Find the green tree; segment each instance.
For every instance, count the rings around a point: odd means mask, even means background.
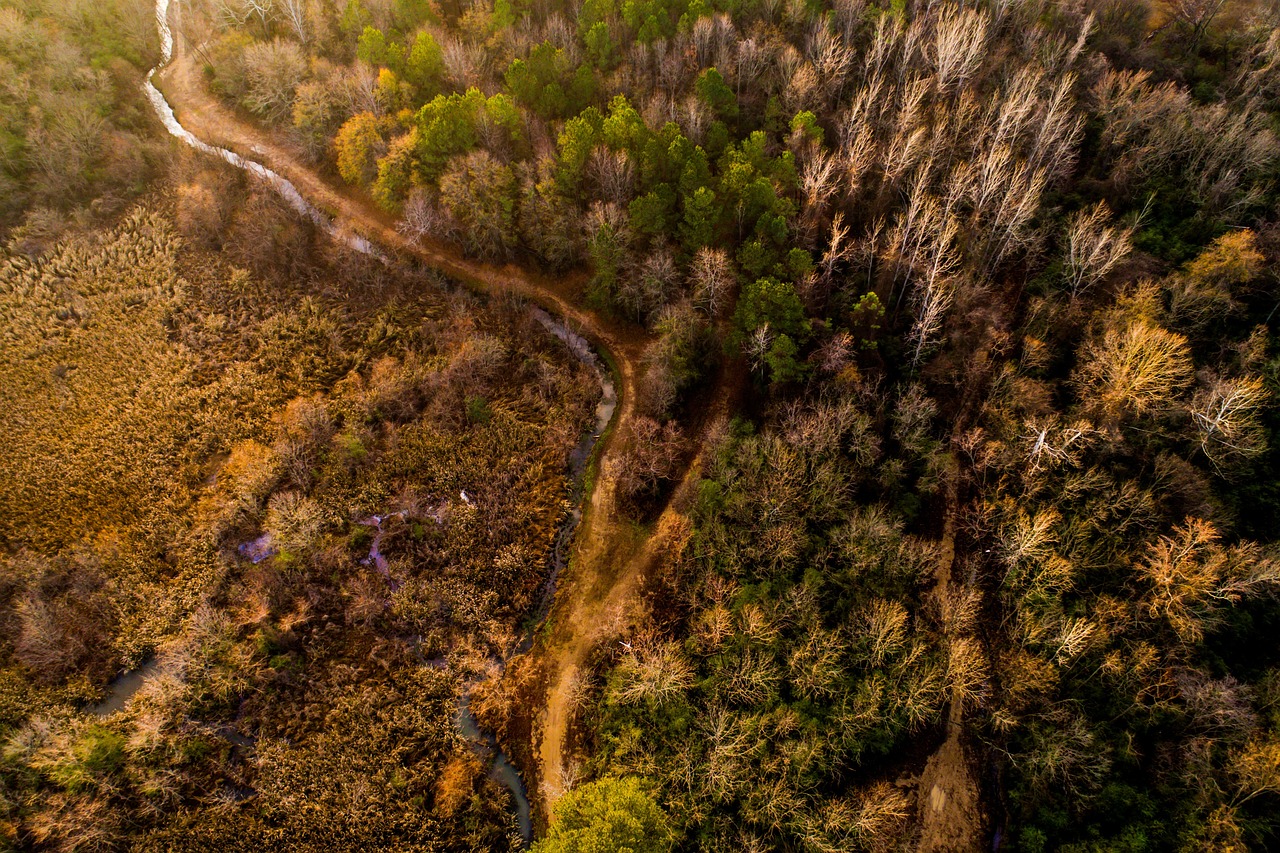
[[[585,31],[583,39],[589,57],[593,65],[597,68],[605,71],[610,70],[616,65],[618,57],[618,48],[610,32],[608,24],[603,21],[598,21]]]
[[[669,232],[671,212],[675,202],[675,196],[669,185],[660,184],[652,191],[633,200],[628,207],[633,228],[638,232],[657,238]]]
[[[373,66],[380,66],[385,64],[387,51],[386,41],[383,33],[372,26],[365,26],[357,42],[357,58]]]
[[[378,174],[372,188],[372,193],[375,199],[382,208],[389,211],[395,211],[403,201],[413,186],[414,172],[414,154],[417,144],[417,128],[391,141],[388,152],[378,163]]]
[[[643,119],[625,95],[618,95],[611,101],[609,116],[604,120],[602,128],[606,144],[616,150],[626,150],[638,161],[642,159],[641,155],[648,140],[650,132]]]
[[[445,75],[445,66],[442,49],[436,40],[429,32],[424,31],[417,34],[409,53],[406,64],[405,76],[408,81],[419,89],[419,96],[428,96],[438,93]]]
[[[577,195],[586,165],[593,149],[600,140],[604,117],[594,108],[589,108],[567,122],[558,139],[558,153],[556,175],[556,182],[560,190],[570,198]]]
[[[339,23],[339,27],[343,34],[349,38],[363,32],[365,28],[371,25],[372,17],[359,0],[349,0],[344,10]]]
[[[771,277],[764,277],[745,285],[734,314],[734,340],[740,343],[753,332],[767,325],[774,334],[788,336],[794,341],[805,342],[810,335],[810,325],[799,297],[792,285]]]
[[[695,146],[684,159],[679,179],[679,190],[681,195],[685,197],[692,196],[699,188],[710,187],[712,177],[707,154],[701,146]]]
[[[558,85],[563,63],[563,51],[556,48],[547,41],[533,48],[526,59],[514,59],[503,76],[508,88],[516,100],[530,106],[541,115],[549,117],[565,108],[566,104],[563,88]]]
[[[557,802],[547,836],[533,847],[534,853],[659,853],[670,848],[670,835],[666,817],[641,780],[634,776],[620,779],[603,779],[583,785],[567,793]]]
[[[793,134],[797,134],[819,145],[824,141],[824,130],[818,123],[817,118],[813,112],[805,110],[797,113],[792,119],[790,127]]]
[[[514,60],[504,75],[508,87],[515,98],[545,118],[561,118],[576,114],[586,107],[595,92],[595,79],[590,67],[583,65],[573,71],[563,50],[545,41],[533,49],[527,58]]]
[[[486,107],[486,99],[478,89],[471,88],[465,93],[455,93],[437,96],[419,110],[416,121],[419,132],[417,152],[423,175],[429,181],[435,181],[446,167],[451,157],[471,150],[479,143],[478,126]]]
[[[793,381],[803,378],[806,372],[805,365],[798,361],[799,348],[789,335],[781,334],[772,343],[764,358],[769,369],[770,381],[774,383],[781,383]]]
[[[695,85],[697,96],[720,118],[726,121],[734,121],[738,115],[738,104],[736,96],[717,69],[713,67],[704,70],[699,76]]]
[[[680,237],[685,249],[692,253],[702,246],[710,245],[714,239],[716,226],[720,216],[720,209],[714,192],[706,187],[700,187],[690,196],[685,198],[683,220],[680,227]]]

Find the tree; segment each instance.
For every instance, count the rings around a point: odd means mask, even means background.
[[[627,452],[617,463],[616,475],[619,494],[635,510],[644,499],[655,496],[663,484],[676,476],[686,442],[676,421],[669,421],[664,425],[649,417],[639,417],[628,433],[623,438]]]
[[[438,92],[446,73],[442,49],[434,37],[429,32],[423,31],[417,34],[410,50],[405,67],[405,77],[410,83],[418,88],[420,97],[431,97]]]
[[[589,160],[601,136],[603,117],[596,108],[589,108],[581,114],[567,121],[558,138],[556,182],[561,192],[571,197],[577,196]]]
[[[440,200],[460,226],[463,245],[468,252],[483,257],[506,257],[514,247],[518,238],[516,226],[516,196],[518,188],[512,170],[495,159],[487,151],[481,150],[454,158],[440,180]]]
[[[776,334],[788,335],[794,340],[802,342],[809,338],[810,325],[799,297],[792,285],[770,277],[764,277],[745,285],[734,314],[735,333],[734,340],[739,343],[756,330],[767,326]]]
[[[1231,379],[1212,377],[1207,387],[1196,394],[1190,409],[1192,419],[1198,433],[1200,450],[1218,469],[1234,459],[1247,459],[1257,456],[1266,449],[1266,433],[1259,418],[1269,396],[1263,383],[1258,377],[1246,377]]]
[[[379,205],[385,210],[394,211],[408,195],[414,184],[414,154],[417,143],[417,128],[393,140],[388,149],[388,153],[379,160],[377,178],[372,187],[372,194]]]
[[[1148,548],[1146,558],[1136,564],[1135,569],[1142,583],[1141,606],[1149,616],[1163,620],[1182,642],[1198,642],[1218,608],[1267,591],[1274,591],[1280,583],[1280,564],[1262,555],[1261,548],[1247,543],[1226,548],[1220,544],[1220,535],[1213,525],[1201,519],[1189,518],[1169,536],[1163,536]]]
[[[1205,32],[1226,5],[1227,0],[1163,0],[1162,5],[1167,9],[1170,16],[1191,33],[1191,38],[1188,45],[1189,51],[1195,51]]]
[[[807,373],[806,367],[798,361],[799,347],[788,334],[779,334],[772,342],[764,357],[764,361],[769,369],[770,381],[774,383],[783,383],[801,380]]]
[[[699,187],[692,195],[685,198],[683,220],[680,225],[680,233],[681,241],[687,251],[694,252],[712,243],[720,216],[720,209],[714,192],[706,187]]]
[[[371,25],[372,17],[359,0],[348,0],[339,22],[339,27],[343,34],[349,37],[357,37],[357,33],[362,33],[365,28]]]
[[[519,113],[509,96],[500,94],[487,98],[479,89],[471,88],[465,92],[437,96],[419,110],[415,118],[419,134],[417,154],[422,175],[428,182],[437,180],[454,156],[469,151],[482,143],[494,150],[521,145],[521,121]]]
[[[617,680],[611,691],[612,700],[624,705],[639,704],[662,706],[681,698],[693,683],[695,670],[676,642],[641,644],[632,649],[615,671]]]
[[[554,165],[548,157],[536,164],[524,164],[522,179],[522,192],[518,215],[521,236],[525,245],[537,253],[542,260],[553,268],[565,268],[578,261],[581,255],[580,214],[578,207],[561,193],[553,176]]]
[[[650,366],[646,384],[646,411],[656,417],[666,418],[685,391],[705,375],[712,357],[712,341],[709,328],[703,316],[687,300],[661,309],[654,325],[658,338],[645,349],[645,360]]]
[[[1105,202],[1100,202],[1092,208],[1080,211],[1073,216],[1068,224],[1065,264],[1065,275],[1072,298],[1076,298],[1094,286],[1127,257],[1131,250],[1132,228],[1118,229],[1108,224],[1112,214]]]
[[[986,14],[967,9],[958,12],[954,6],[946,6],[937,21],[932,48],[928,53],[934,65],[938,89],[961,88],[979,67],[986,52],[987,28],[988,18]]]
[[[299,46],[293,42],[276,39],[267,43],[255,43],[246,48],[244,54],[244,65],[247,88],[243,101],[248,109],[274,122],[278,121],[290,114],[297,89],[307,74],[307,60]]]
[[[339,93],[335,92],[333,86],[314,81],[302,84],[296,91],[292,111],[293,125],[300,135],[309,153],[318,159],[327,149],[334,131],[336,120],[339,116]]]
[[[386,150],[386,143],[381,134],[378,120],[370,113],[359,113],[347,120],[340,129],[335,139],[335,148],[337,156],[337,167],[344,180],[355,185],[366,186],[376,178],[379,159]]]
[[[583,785],[567,793],[556,803],[547,836],[533,846],[534,853],[659,853],[668,849],[670,836],[665,815],[649,793],[643,781],[635,777],[603,779]]]
[[[393,71],[387,68],[381,68],[378,73],[374,94],[382,114],[390,116],[396,114],[409,99],[404,86]]]
[[[281,9],[283,17],[299,43],[305,46],[310,42],[310,28],[305,5],[303,0],[282,0]]]
[[[653,190],[631,201],[628,208],[631,222],[635,231],[657,239],[668,233],[672,210],[675,200],[674,193],[668,184],[661,184]]]
[[[505,73],[504,78],[513,96],[545,118],[562,118],[579,113],[594,95],[595,81],[590,68],[583,65],[573,70],[566,52],[545,41],[533,49],[526,59],[515,59]]]
[[[1175,396],[1191,382],[1193,367],[1187,342],[1183,336],[1167,331],[1145,317],[1111,323],[1083,348],[1075,381],[1081,392],[1086,408],[1095,410],[1111,421],[1158,412],[1168,407]]]
[[[1203,332],[1215,321],[1221,321],[1238,307],[1237,292],[1241,287],[1256,279],[1264,268],[1265,258],[1258,249],[1255,232],[1247,229],[1229,231],[1205,249],[1180,272],[1167,280],[1170,314],[1181,325],[1197,332]]]
[[[731,289],[736,283],[736,277],[726,250],[705,245],[695,251],[689,270],[689,282],[694,303],[712,317],[716,317],[727,305]]]
[[[705,70],[699,75],[695,85],[697,96],[721,119],[727,122],[736,120],[738,113],[737,97],[716,68],[712,67]]]
[[[387,60],[387,49],[386,40],[382,31],[372,26],[366,26],[357,42],[357,57],[362,61],[372,66],[380,66],[385,64]]]
[[[583,36],[583,41],[593,65],[600,70],[611,70],[616,63],[618,50],[615,42],[611,35],[608,24],[603,21],[599,21],[590,26]]]

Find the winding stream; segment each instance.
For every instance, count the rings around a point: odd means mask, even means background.
[[[562,341],[576,358],[594,372],[602,389],[592,428],[585,432],[569,457],[572,488],[571,509],[559,527],[550,556],[548,576],[523,641],[500,662],[503,667],[513,656],[529,649],[538,630],[548,617],[560,574],[566,564],[571,540],[582,518],[586,469],[597,442],[612,420],[618,404],[617,391],[609,373],[587,340],[541,308],[534,310],[535,316],[548,332]],[[265,182],[297,212],[336,241],[360,253],[389,263],[388,257],[369,240],[339,227],[332,219],[308,201],[293,183],[278,173],[231,150],[208,144],[194,135],[177,120],[173,108],[152,80],[172,59],[174,40],[168,20],[170,0],[156,0],[155,11],[161,46],[161,62],[148,72],[143,84],[144,93],[167,132],[195,150],[219,158]],[[460,697],[456,722],[463,736],[478,750],[490,758],[490,776],[510,789],[516,805],[517,822],[526,847],[533,841],[529,799],[522,778],[492,736],[482,731],[470,711],[470,686]],[[92,711],[99,715],[121,709],[154,668],[154,662],[119,677],[111,686],[106,700]],[[368,520],[376,529],[369,558],[389,580],[386,562],[378,547],[382,537],[381,516]]]
[[[267,183],[300,215],[312,222],[332,238],[363,254],[385,260],[385,255],[371,242],[365,238],[341,229],[328,216],[306,200],[291,182],[272,170],[233,151],[209,144],[198,138],[179,123],[172,107],[153,82],[153,76],[171,62],[174,40],[167,18],[171,0],[156,0],[156,17],[161,46],[161,62],[148,72],[143,84],[143,91],[157,115],[169,133],[194,149],[219,158]]]

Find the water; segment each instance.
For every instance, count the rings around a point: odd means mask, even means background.
[[[109,716],[122,710],[130,698],[142,688],[146,681],[158,668],[158,662],[152,659],[133,669],[119,674],[108,686],[108,693],[104,701],[90,708],[89,713],[101,717]]]
[[[386,532],[382,525],[386,518],[397,516],[403,520],[407,514],[402,510],[389,516],[375,515],[357,522],[358,524],[375,528],[376,532],[372,538],[368,557],[361,561],[364,565],[374,565],[393,593],[401,588],[401,583],[397,581],[391,576],[388,562],[379,548]]]
[[[179,123],[171,106],[153,83],[153,76],[171,61],[173,48],[173,35],[168,22],[169,0],[156,0],[156,20],[161,43],[161,63],[149,71],[143,85],[143,91],[157,115],[169,133],[189,146],[206,154],[220,158],[231,165],[247,172],[271,186],[297,213],[312,222],[332,238],[363,254],[385,260],[385,255],[367,239],[339,228],[329,217],[305,199],[292,182],[272,170],[233,151],[209,144],[198,138]]]
[[[524,844],[528,846],[532,839],[532,829],[531,810],[522,777],[498,746],[494,738],[481,730],[469,709],[469,695],[464,693],[460,699],[456,722],[464,737],[487,755],[492,757],[489,776],[504,785],[515,794],[518,790],[519,795],[515,796],[517,821]]]
[[[570,543],[582,517],[586,468],[598,441],[612,420],[617,408],[618,400],[616,388],[609,374],[587,341],[542,309],[535,309],[535,317],[552,335],[563,341],[575,357],[594,372],[601,387],[601,397],[598,401],[592,428],[585,432],[571,453],[569,459],[572,487],[571,504],[572,508],[558,530],[552,549],[550,570],[527,634],[516,652],[520,653],[530,649],[536,633],[548,616],[560,575],[567,562]]]
[[[587,340],[541,309],[535,309],[535,317],[550,333],[565,343],[574,356],[596,374],[602,392],[592,429],[587,431],[569,456],[573,486],[572,505],[555,538],[548,577],[525,639],[511,654],[526,651],[549,612],[560,573],[566,563],[570,542],[581,520],[584,480],[587,464],[598,440],[614,417],[618,402],[616,388]],[[309,202],[290,181],[269,168],[229,150],[204,142],[179,123],[171,106],[153,82],[153,77],[171,61],[174,42],[168,19],[170,0],[156,0],[155,11],[162,51],[160,63],[149,72],[143,84],[144,93],[167,131],[186,145],[227,162],[266,183],[298,213],[334,239],[360,253],[387,262],[389,257],[365,238],[338,227],[332,219]],[[533,840],[529,801],[522,778],[491,736],[481,731],[469,710],[469,693],[460,698],[457,723],[464,737],[494,759],[489,773],[509,789],[515,799],[519,827],[526,846]],[[112,685],[108,699],[92,710],[101,716],[120,710],[155,668],[154,661],[118,678]],[[382,536],[382,517],[376,516],[366,522],[377,528],[368,558],[389,581],[388,565],[379,548]]]
[[[237,550],[240,555],[245,557],[255,564],[275,555],[277,551],[273,543],[273,538],[270,533],[264,533],[257,538],[239,545]]]

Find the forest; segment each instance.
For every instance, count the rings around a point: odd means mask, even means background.
[[[0,606],[0,847],[17,851],[174,850],[892,851],[1238,851],[1280,848],[1280,340],[1280,8],[1267,0],[237,0],[0,0]],[[147,78],[194,138],[233,153],[220,159],[169,134],[141,88]]]

